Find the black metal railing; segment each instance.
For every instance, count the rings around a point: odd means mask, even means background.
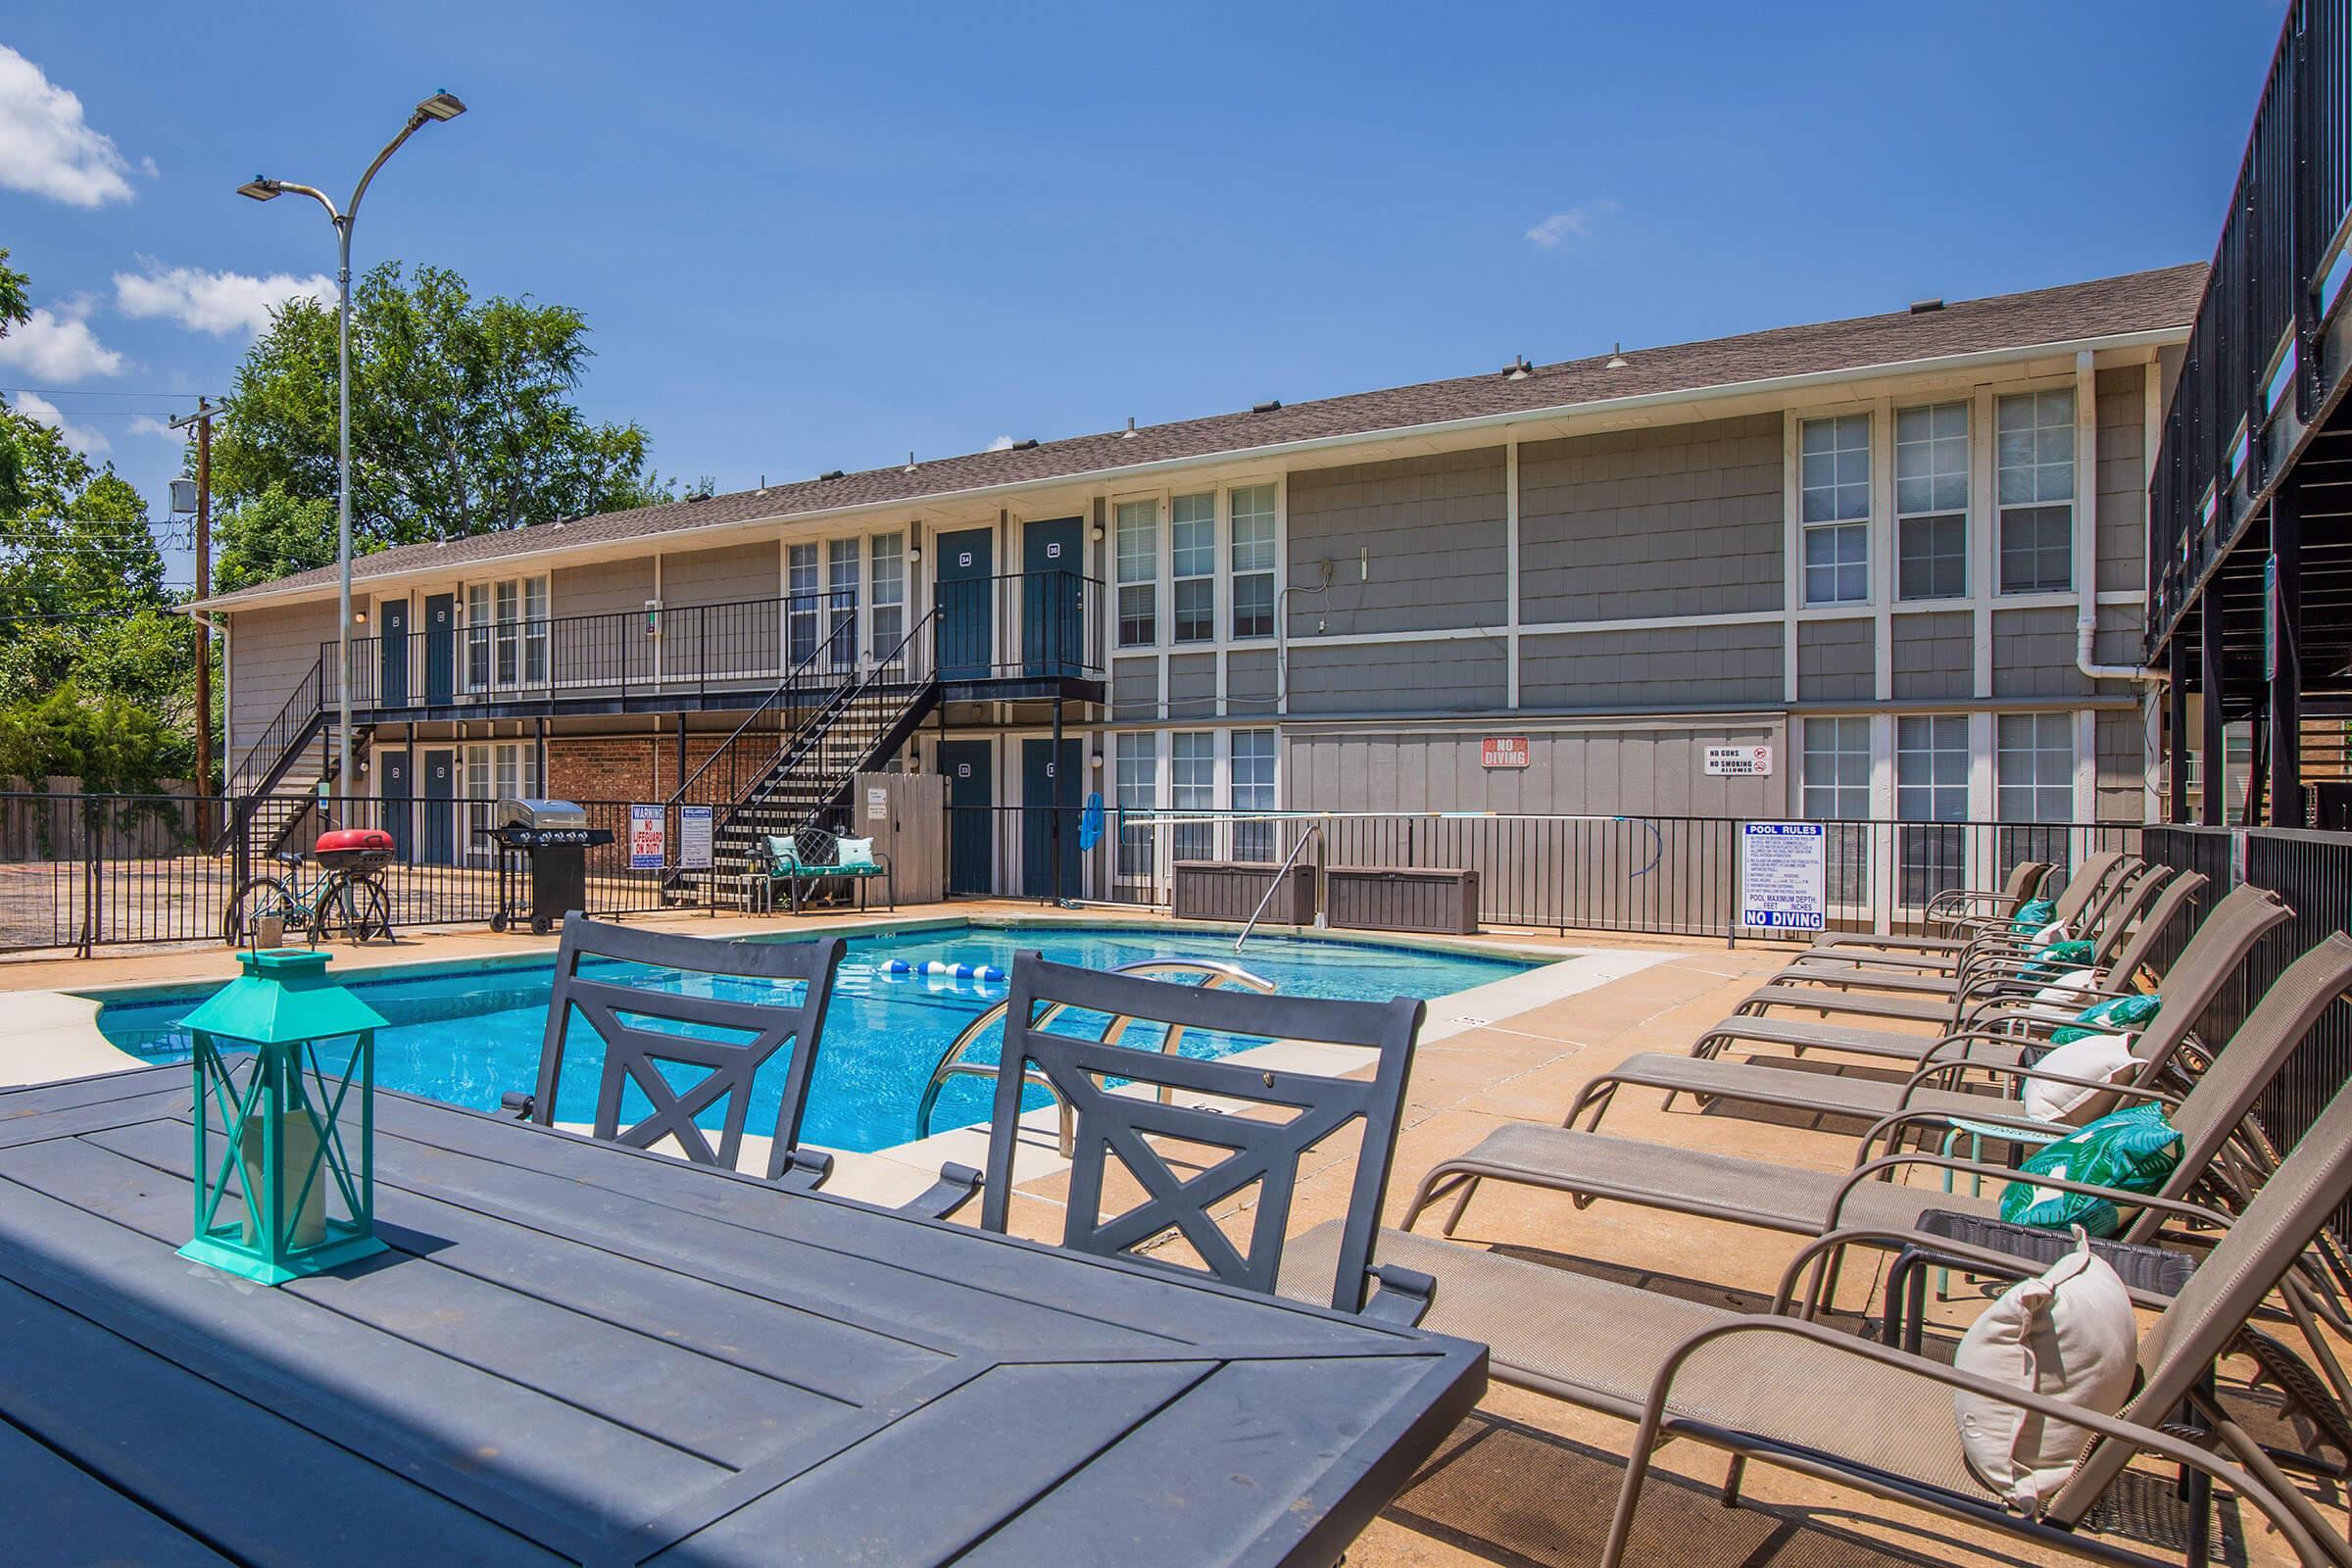
[[[322,714],[322,694],[327,688],[332,658],[324,654],[312,666],[245,753],[224,775],[223,794],[231,798],[266,792],[282,772],[289,758],[310,736]]]
[[[1099,678],[1104,672],[1104,595],[1102,581],[1065,568],[938,581],[934,591],[935,657],[940,677],[947,682],[1062,677]]]
[[[858,666],[859,595],[852,589],[724,603],[580,615],[516,619],[352,640],[352,705],[372,714],[495,704],[617,701],[654,696],[699,699],[766,688],[801,666],[823,663],[845,671]],[[336,704],[336,645],[322,645],[326,704]]]
[[[2243,156],[2162,435],[2150,495],[2148,653],[2153,657],[2203,572],[2230,537],[2248,500],[2277,477],[2272,425],[2279,407],[2292,407],[2299,421],[2313,419],[2323,393],[2318,292],[2352,209],[2352,0],[2292,0]]]

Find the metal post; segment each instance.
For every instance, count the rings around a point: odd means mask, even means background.
[[[350,486],[350,246],[357,197],[351,210],[336,220],[339,247],[338,293],[338,520],[337,543],[339,591],[338,647],[337,780],[348,790],[352,781],[352,738],[350,631],[352,622],[352,545]]]
[[[1062,803],[1064,782],[1060,765],[1062,759],[1064,705],[1060,695],[1054,698],[1049,773],[1053,782],[1050,811],[1050,901],[1058,905],[1063,897],[1062,866]]]
[[[2290,485],[2283,486],[2273,496],[2271,572],[2266,614],[2270,635],[2266,637],[2271,824],[2283,827],[2303,827],[2305,806],[2300,767],[2301,725],[2299,645],[2301,596],[2300,493]]]
[[[2167,820],[2177,824],[2189,821],[2188,769],[2189,749],[2188,726],[2188,659],[2184,638],[2177,632],[2169,642],[2168,653],[2171,678],[2168,687],[2168,738],[2169,764]]]
[[[2225,720],[2224,621],[2219,579],[2208,584],[2200,602],[2201,680],[2203,714],[2200,763],[2203,770],[2199,822],[2208,826],[2227,825],[2227,768]]]
[[[213,748],[212,736],[211,631],[206,620],[197,619],[195,686],[197,712],[196,750],[199,813],[209,839],[210,824],[202,804],[212,796]],[[195,590],[199,600],[210,592],[210,512],[211,408],[201,397],[198,416],[197,503],[195,529]]]

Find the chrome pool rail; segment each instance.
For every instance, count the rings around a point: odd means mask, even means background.
[[[972,1019],[946,1048],[931,1073],[916,1109],[916,1138],[929,1137],[936,1102],[947,1081],[956,1076],[997,1077],[996,1062],[962,1060],[960,1055],[990,1025],[1004,1020],[1007,1004],[1001,1001]],[[1273,982],[1221,960],[1153,958],[1115,966],[1110,973],[1146,977],[1200,976],[1203,988],[1239,988],[1269,995],[1277,990]],[[1075,1149],[1073,1116],[1067,1103],[1054,1094],[1059,1119],[1057,1145],[1062,1157],[1073,1157]],[[1112,1018],[1101,1039],[1116,1043],[1132,1019],[1119,1015]],[[1171,1025],[1160,1049],[1163,1054],[1177,1051],[1186,1032],[1181,1025]],[[1042,1028],[1068,1009],[1057,1003],[1046,1008],[1034,1024]],[[1043,1073],[1034,1071],[1024,1073],[1025,1082],[1054,1093]]]
[[[1320,847],[1323,842],[1324,828],[1322,822],[1311,822],[1294,844],[1279,865],[1267,889],[1234,942],[1234,953],[1239,954],[1280,890],[1288,874],[1310,840]],[[1319,857],[1316,866],[1316,926],[1323,927],[1326,923],[1320,901],[1322,864]]]

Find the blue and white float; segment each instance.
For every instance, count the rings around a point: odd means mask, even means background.
[[[885,960],[882,971],[895,977],[909,977],[918,975],[955,980],[965,980],[983,983],[1004,983],[1007,977],[1004,970],[993,965],[930,960],[918,963],[901,958]]]

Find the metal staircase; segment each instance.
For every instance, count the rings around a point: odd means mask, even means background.
[[[316,814],[319,785],[333,781],[338,767],[337,715],[324,700],[328,665],[323,652],[260,737],[223,778],[223,798],[231,804],[213,849],[219,854],[233,850],[241,839],[249,857],[258,861],[284,848]],[[366,741],[370,726],[360,725],[352,738],[355,752]]]
[[[827,650],[819,649],[683,783],[668,805],[708,804],[715,807],[710,869],[677,871],[669,885],[672,897],[682,901],[732,897],[741,887],[765,835],[794,835],[848,800],[857,773],[880,767],[910,737],[940,700],[940,680],[921,654],[928,649],[932,614],[926,613],[892,653],[867,669],[809,668]],[[772,715],[798,712],[796,724]]]

